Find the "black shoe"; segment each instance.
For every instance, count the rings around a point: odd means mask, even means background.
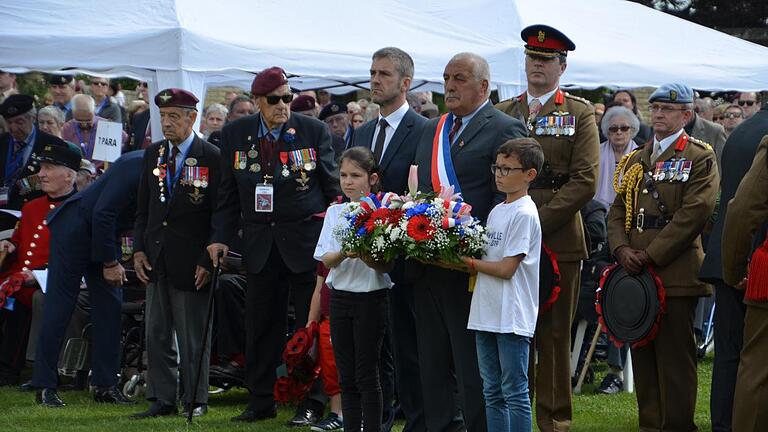
[[[275,406],[262,410],[254,410],[250,408],[247,408],[239,415],[231,418],[231,421],[236,422],[253,422],[266,419],[275,418],[277,415],[277,411]]]
[[[36,402],[41,405],[45,407],[52,408],[60,408],[66,406],[64,402],[60,398],[57,393],[56,389],[49,389],[48,388],[37,391],[36,396]]]
[[[95,402],[104,403],[114,404],[119,405],[132,405],[136,403],[136,402],[129,399],[116,387],[114,386],[103,389],[96,389],[93,396]]]
[[[208,412],[208,408],[207,404],[196,404],[196,406],[192,412],[192,417],[198,417],[206,415]],[[186,405],[183,412],[182,412],[181,416],[188,419],[189,413],[189,404],[184,404]]]
[[[129,418],[134,419],[140,419],[157,417],[162,416],[176,415],[178,412],[176,405],[167,405],[160,401],[154,401],[153,403],[146,411],[130,415]]]
[[[623,389],[623,383],[621,379],[616,375],[612,373],[608,373],[604,378],[597,390],[598,393],[609,394],[615,394],[621,392]]]
[[[36,389],[32,384],[31,380],[24,383],[19,386],[19,391],[24,392],[31,392],[36,390]]]
[[[287,423],[288,426],[310,426],[316,423],[321,419],[321,415],[320,415],[314,410],[310,408],[305,408],[299,407],[293,417]]]

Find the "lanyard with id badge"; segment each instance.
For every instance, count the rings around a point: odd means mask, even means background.
[[[280,143],[282,139],[285,128],[284,124],[277,139],[272,143],[271,154],[265,155],[264,147],[260,145],[261,155],[261,161],[265,168],[265,173],[263,176],[264,182],[259,184],[255,188],[255,212],[264,213],[269,213],[273,212],[274,206],[274,186],[272,183],[274,176],[266,173],[274,173],[274,163],[275,157],[274,152],[279,152]],[[246,156],[253,157],[259,156],[255,149],[254,143]],[[260,141],[265,138],[261,136]],[[267,135],[271,132],[266,131]],[[253,165],[258,167],[258,164]]]

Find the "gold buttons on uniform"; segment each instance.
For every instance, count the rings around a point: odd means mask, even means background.
[[[49,204],[49,208],[51,209],[54,209],[55,207],[55,205],[53,204]]]
[[[27,251],[27,256],[31,256],[33,255],[32,251]]]
[[[43,228],[43,226],[42,225],[38,225],[37,228],[37,230],[42,230]]]
[[[24,263],[26,265],[30,265],[31,263],[31,261],[29,260],[25,260]]]
[[[31,241],[30,246],[31,248],[35,248],[36,247],[36,243],[32,242]]]

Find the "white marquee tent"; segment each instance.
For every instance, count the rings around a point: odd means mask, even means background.
[[[528,24],[543,23],[559,28],[576,42],[577,50],[571,54],[563,84],[592,88],[603,85],[626,87],[653,86],[676,79],[703,90],[768,90],[768,49],[624,0],[470,0],[336,0],[330,3],[307,0],[126,0],[112,5],[99,0],[4,0],[0,10],[0,69],[19,72],[34,70],[50,72],[65,70],[142,79],[150,82],[150,91],[175,85],[203,95],[208,86],[233,85],[248,88],[254,72],[276,64],[291,74],[294,88],[332,87],[331,92],[349,91],[351,83],[365,87],[372,52],[384,46],[397,46],[412,54],[416,64],[414,86],[439,89],[444,65],[456,52],[471,51],[484,56],[491,64],[492,78],[502,97],[509,97],[524,87],[525,75],[520,29]]]

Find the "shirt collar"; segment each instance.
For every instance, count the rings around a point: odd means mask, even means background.
[[[263,137],[266,136],[268,130],[263,118],[260,114],[259,116],[260,122],[259,137]],[[279,126],[268,131],[273,137],[276,141],[279,137],[283,125]]]
[[[182,154],[187,154],[188,150],[194,140],[195,134],[193,130],[188,137],[178,145],[179,153]]]
[[[556,87],[556,88],[538,97],[535,97],[530,94],[530,92],[527,92],[527,101],[530,105],[530,102],[534,99],[538,99],[542,106],[546,104],[551,97],[555,94],[558,89],[558,87]]]
[[[386,120],[388,125],[389,126],[396,130],[402,120],[409,109],[409,105],[406,101],[396,110],[385,117],[379,116],[379,123],[382,118]]]
[[[461,116],[462,122],[462,127],[468,124],[477,113],[487,105],[487,104],[491,101],[487,100],[484,102],[477,108],[472,112],[464,116]]]
[[[673,143],[681,136],[684,131],[685,130],[681,128],[678,132],[659,141],[654,134],[654,147],[658,143],[660,149],[662,153]]]

